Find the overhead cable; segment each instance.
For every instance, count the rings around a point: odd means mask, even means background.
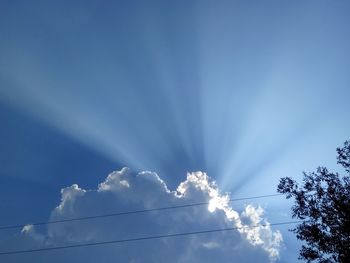
[[[20,250],[6,251],[0,252],[0,256],[9,255],[13,255],[18,254],[39,252],[57,250],[77,248],[84,247],[96,246],[112,244],[125,243],[130,242],[151,240],[167,238],[204,234],[223,232],[231,231],[241,229],[245,229],[262,227],[293,224],[304,222],[305,221],[288,221],[286,222],[279,222],[267,224],[261,224],[249,226],[238,227],[215,229],[203,230],[199,231],[187,232],[175,233],[138,237],[125,239],[121,239],[105,241],[86,243],[79,243],[61,246],[46,247],[33,249]]]
[[[28,225],[36,226],[60,223],[78,221],[96,219],[100,218],[113,217],[135,214],[166,210],[177,209],[191,207],[200,206],[209,204],[209,202],[199,202],[195,203],[185,204],[180,205],[160,207],[147,209],[129,211],[117,212],[105,214],[95,215],[80,217],[63,219],[48,221],[30,223],[22,224],[10,225],[0,226],[0,230],[22,228]],[[229,199],[229,202],[257,199],[278,196],[283,194],[270,194],[268,195],[264,195],[247,197],[239,198]]]

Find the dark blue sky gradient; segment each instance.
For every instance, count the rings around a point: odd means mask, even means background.
[[[94,188],[97,182],[102,179],[111,171],[115,169],[120,169],[122,165],[111,161],[99,155],[77,142],[67,137],[44,124],[37,121],[24,113],[19,112],[3,104],[0,107],[0,116],[2,124],[0,143],[2,149],[7,149],[0,151],[1,168],[0,173],[0,193],[1,205],[6,211],[0,219],[2,225],[11,224],[15,221],[20,223],[24,218],[28,221],[37,221],[48,217],[51,210],[59,201],[59,189],[72,184],[83,178],[81,185],[87,188]]]

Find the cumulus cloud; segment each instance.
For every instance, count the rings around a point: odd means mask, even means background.
[[[278,260],[281,246],[283,241],[280,232],[271,228],[268,222],[264,217],[264,209],[258,206],[248,205],[240,210],[234,209],[229,201],[229,195],[220,192],[216,183],[210,179],[206,173],[200,172],[188,173],[185,181],[181,183],[175,190],[170,190],[165,183],[156,173],[146,171],[138,173],[131,172],[127,167],[121,170],[113,172],[94,190],[84,190],[76,184],[61,190],[61,201],[56,208],[52,211],[50,221],[107,213],[117,211],[128,211],[184,204],[203,201],[209,201],[209,206],[199,206],[115,217],[109,217],[83,221],[78,221],[47,225],[46,229],[37,229],[31,225],[25,226],[20,234],[15,237],[16,242],[26,239],[32,241],[24,244],[31,248],[56,246],[79,243],[123,239],[173,233],[197,231],[218,228],[237,228],[231,231],[182,237],[169,238],[112,245],[37,253],[31,255],[36,263],[49,260],[51,262],[74,261],[95,262],[99,260],[105,262],[161,262],[165,261],[172,262],[213,262],[214,260],[224,262],[255,262],[258,256],[260,262],[272,262]],[[18,262],[23,259],[23,255],[6,257],[11,262]],[[252,225],[259,226],[252,229]]]

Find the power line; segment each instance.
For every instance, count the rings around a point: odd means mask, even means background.
[[[208,202],[200,202],[196,203],[186,204],[181,205],[161,207],[139,210],[119,212],[106,214],[97,215],[81,217],[64,219],[49,221],[38,222],[23,224],[10,225],[4,226],[0,226],[0,230],[22,228],[27,225],[31,225],[36,226],[52,224],[68,222],[77,221],[88,220],[102,218],[110,217],[114,217],[133,214],[145,213],[149,212],[167,210],[183,208],[207,205],[210,203]],[[230,199],[229,202],[248,200],[279,196],[283,194],[270,194],[268,195],[264,195],[240,198]]]
[[[187,232],[168,234],[149,236],[139,237],[126,239],[122,239],[106,241],[97,242],[89,243],[81,243],[69,245],[42,248],[34,249],[23,250],[19,250],[0,252],[0,256],[6,255],[10,255],[28,253],[56,250],[72,248],[86,247],[91,246],[104,245],[122,243],[132,242],[166,238],[185,236],[213,233],[230,231],[247,228],[253,228],[271,226],[283,225],[294,224],[303,222],[305,221],[294,221],[280,222],[268,224],[262,224],[250,226],[238,227],[228,228],[214,229],[198,231],[191,232]]]

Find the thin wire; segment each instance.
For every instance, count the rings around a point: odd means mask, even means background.
[[[163,207],[147,209],[130,211],[111,213],[107,214],[97,215],[82,217],[72,218],[57,220],[41,222],[30,223],[24,224],[10,225],[4,226],[0,226],[0,230],[20,228],[22,228],[27,225],[37,226],[42,225],[54,224],[59,223],[76,221],[87,220],[109,217],[114,217],[133,214],[144,213],[156,211],[168,210],[175,209],[191,207],[204,205],[208,205],[210,203],[208,202],[197,202],[199,203],[195,203],[180,205]],[[255,199],[264,198],[283,195],[281,194],[271,194],[269,195],[264,195],[248,197],[231,199],[228,201],[231,202],[238,201]]]
[[[0,256],[6,255],[10,255],[28,253],[56,250],[58,250],[71,248],[75,248],[92,246],[123,243],[148,240],[167,238],[183,236],[195,235],[202,234],[222,232],[230,231],[247,228],[253,228],[271,226],[283,225],[300,223],[305,221],[299,220],[301,221],[294,221],[280,222],[268,224],[262,224],[250,226],[238,227],[228,228],[214,229],[198,231],[177,233],[151,236],[140,237],[125,239],[121,239],[115,240],[105,241],[90,243],[81,243],[69,245],[42,248],[34,249],[23,250],[19,250],[0,252]]]

